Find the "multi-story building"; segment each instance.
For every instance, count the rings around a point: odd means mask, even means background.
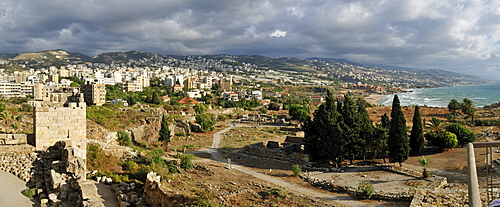
[[[224,92],[231,91],[232,91],[232,79],[228,78],[224,78],[219,80],[219,90]]]
[[[223,95],[223,100],[238,101],[239,101],[238,94],[233,92],[224,92]]]
[[[32,95],[34,90],[33,87],[35,85],[28,83],[30,82],[13,83],[5,82],[0,82],[0,96],[3,97],[24,97],[27,95]]]
[[[80,90],[84,95],[84,101],[85,101],[87,105],[95,105],[99,106],[104,104],[105,102],[106,104],[106,88],[104,84],[101,84],[93,82],[91,83],[85,84],[80,86]]]

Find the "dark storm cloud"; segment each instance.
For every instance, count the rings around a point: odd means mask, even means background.
[[[255,54],[272,56],[323,57],[344,58],[354,61],[377,64],[387,64],[425,68],[438,68],[500,79],[499,65],[500,7],[499,1],[477,1],[473,0],[453,1],[436,0],[432,1],[391,0],[381,1],[350,0],[324,1],[294,0],[253,1],[159,0],[133,1],[129,0],[5,0],[0,3],[0,52],[27,52],[58,48],[90,55],[112,51],[144,50],[163,53],[204,54],[228,53],[233,54]]]

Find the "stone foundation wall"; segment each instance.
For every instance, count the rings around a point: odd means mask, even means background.
[[[315,176],[313,175],[320,172],[308,172],[306,173],[302,173],[301,178],[308,182],[312,185],[320,188],[334,192],[346,193],[350,195],[355,196],[359,195],[362,192],[355,186],[341,186],[337,185],[331,180],[324,180],[313,177]],[[417,193],[413,192],[393,192],[375,191],[371,199],[390,200],[399,200],[412,201]],[[438,190],[447,184],[447,180],[445,177],[435,176],[430,177],[425,179],[429,181],[434,185],[429,186],[429,189],[421,189],[418,193],[427,195],[429,194],[432,196],[425,199],[421,199],[414,203],[425,204],[430,198],[431,200],[433,194],[431,192]],[[422,173],[410,169],[388,165],[387,164],[375,165],[382,170],[387,171],[417,178],[422,178]],[[463,192],[455,191],[449,191],[449,193],[454,192],[458,197],[463,196]],[[458,204],[463,203],[463,199],[455,201],[451,201],[451,203]],[[340,168],[335,168],[329,171],[341,171]],[[458,206],[456,205],[444,205],[447,206]],[[441,198],[441,200],[446,200],[446,198]],[[426,206],[424,205],[417,205],[420,206]],[[420,198],[424,196],[420,196]]]
[[[314,173],[302,173],[301,178],[308,182],[312,185],[320,188],[326,190],[334,192],[345,193],[354,196],[360,195],[361,191],[355,186],[344,186],[336,185],[335,182],[327,180],[323,180],[313,177]],[[411,201],[413,197],[414,193],[408,192],[403,192],[399,193],[393,192],[389,192],[375,191],[373,194],[371,199],[380,200],[400,200]]]
[[[0,145],[17,145],[28,144],[28,141],[27,134],[0,134]]]
[[[260,143],[257,143],[245,146],[243,152],[246,154],[258,157],[260,159],[265,159],[296,164],[304,164],[308,162],[309,160],[308,155],[306,154],[295,152],[288,153],[280,148],[270,149],[271,148],[266,148],[262,142],[258,142]]]

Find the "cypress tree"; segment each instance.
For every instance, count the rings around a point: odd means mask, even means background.
[[[419,154],[422,150],[424,146],[424,142],[423,125],[421,118],[420,111],[420,106],[416,106],[413,118],[413,124],[410,136],[410,144],[411,152],[414,154]]]
[[[165,114],[163,114],[161,123],[161,127],[159,133],[159,141],[161,141],[166,152],[168,149],[168,145],[170,141],[171,136],[169,127],[168,126],[167,118],[166,118]]]
[[[390,126],[390,120],[387,114],[385,112],[384,115],[381,116],[381,126],[386,129],[388,130]]]
[[[366,109],[366,102],[362,99],[358,99],[358,115],[360,123],[359,124],[359,139],[363,142],[361,142],[363,150],[363,159],[366,160],[366,156],[370,154],[367,154],[374,151],[374,150],[372,146],[375,140],[374,135],[374,128],[372,120],[370,118],[368,113]]]
[[[359,115],[356,110],[356,106],[354,101],[352,99],[350,94],[346,94],[344,98],[344,103],[339,112],[342,114],[342,118],[343,122],[340,122],[341,126],[343,130],[346,146],[345,156],[347,156],[352,164],[352,161],[362,153],[364,149],[364,141],[360,137],[360,126]]]
[[[390,122],[390,120],[386,113],[381,118],[381,124],[377,126],[374,130],[374,135],[373,142],[369,144],[374,150],[374,157],[372,158],[380,157],[378,158],[383,158],[383,162],[386,163],[386,159],[388,154],[388,148],[387,144],[388,138],[388,133]]]
[[[304,126],[305,137],[304,138],[304,145],[306,153],[310,155],[313,160],[324,159],[330,160],[340,164],[345,158],[344,154],[345,148],[342,130],[339,125],[339,120],[340,114],[338,113],[334,98],[330,91],[327,92],[326,102],[321,105],[314,113],[314,119],[307,122]]]
[[[395,95],[393,101],[392,106],[391,119],[390,123],[388,140],[389,158],[389,162],[393,163],[398,162],[400,166],[404,161],[408,159],[409,155],[409,147],[407,130],[406,121],[403,112],[402,112],[399,99],[397,95]]]

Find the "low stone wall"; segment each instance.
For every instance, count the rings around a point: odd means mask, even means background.
[[[356,188],[358,187],[348,186],[342,186],[336,185],[333,180],[324,180],[313,177],[316,174],[324,172],[340,172],[344,171],[340,168],[324,168],[325,171],[319,172],[320,171],[302,173],[301,178],[310,183],[314,186],[327,190],[334,192],[346,193],[350,195],[355,196],[359,195],[362,192]],[[393,192],[375,191],[371,199],[390,200],[399,200],[412,201],[415,195],[415,192]],[[387,171],[417,178],[422,178],[422,173],[409,169],[401,167],[392,166],[387,164],[381,164],[376,166],[383,170]],[[441,188],[447,184],[447,180],[445,177],[435,176],[430,177],[425,179],[431,183],[432,183],[428,190],[422,190],[422,192],[433,192],[430,190],[436,190]],[[462,193],[455,191],[458,196],[462,196]],[[425,203],[429,198],[419,202],[420,203]],[[453,203],[461,203],[463,199],[461,200]],[[308,168],[304,166],[303,168]]]
[[[423,176],[422,172],[415,171],[407,168],[394,166],[387,164],[380,164],[376,166],[383,170],[388,171],[393,173],[397,173],[403,175],[411,176],[417,178],[422,178]],[[437,175],[433,175],[425,179],[425,180],[430,181],[433,185],[428,188],[432,188],[437,189],[441,188],[447,184],[448,184],[447,179],[446,177],[436,176]]]
[[[296,164],[303,164],[308,163],[309,159],[307,154],[299,153],[296,152],[288,153],[284,151],[279,148],[272,149],[268,148],[266,148],[262,142],[261,142],[245,146],[243,152],[246,154],[258,157],[259,159],[276,161],[289,163]]]
[[[161,185],[160,178],[155,172],[151,172],[147,174],[146,181],[144,189],[144,198],[147,203],[151,206],[162,207],[170,207],[181,206],[181,204],[190,201],[190,199],[183,195],[165,187]]]
[[[0,145],[15,145],[28,144],[28,141],[27,134],[0,134]]]
[[[345,193],[354,196],[360,195],[361,191],[356,188],[358,187],[350,186],[344,186],[336,185],[333,180],[324,180],[313,177],[314,173],[310,174],[311,173],[302,173],[301,178],[308,182],[312,185],[320,188],[326,190],[334,192]],[[413,197],[413,193],[407,192],[395,193],[397,192],[389,192],[375,191],[373,195],[372,194],[372,199],[379,200],[400,200],[411,201]]]
[[[469,206],[468,199],[468,194],[467,190],[458,190],[436,189],[432,190],[418,189],[416,192],[412,201],[410,204],[411,207],[415,207],[438,206]],[[484,197],[482,203],[486,203]]]

